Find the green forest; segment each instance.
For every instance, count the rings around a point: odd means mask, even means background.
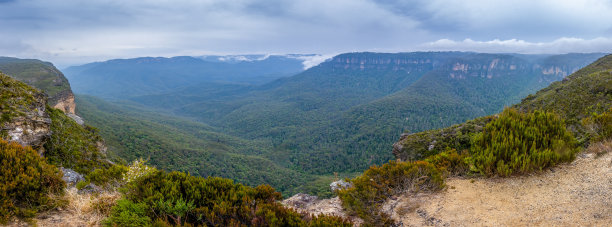
[[[481,116],[495,113],[519,101],[522,95],[549,84],[540,79],[557,80],[533,70],[534,62],[525,56],[447,52],[415,53],[398,54],[356,53],[340,55],[329,61],[294,76],[280,79],[260,86],[231,84],[222,85],[206,84],[183,88],[176,92],[128,97],[129,101],[105,100],[77,94],[77,112],[92,125],[98,128],[110,147],[110,152],[126,161],[141,157],[149,159],[149,163],[162,169],[185,171],[198,176],[223,176],[250,185],[269,183],[287,196],[299,191],[330,197],[327,186],[334,172],[344,176],[352,176],[375,164],[379,165],[393,159],[392,146],[404,132],[416,132],[445,127]],[[574,68],[593,60],[599,55],[572,54],[546,58],[536,63]],[[466,79],[450,78],[455,63],[469,65],[477,70],[466,72]],[[346,64],[345,59],[372,62],[400,62],[401,64],[371,64],[361,69],[360,64]],[[494,60],[501,66],[495,69],[482,69]],[[513,65],[517,70],[508,70]]]

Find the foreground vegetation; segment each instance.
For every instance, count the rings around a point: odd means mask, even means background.
[[[367,170],[360,176],[351,180],[354,186],[338,192],[344,206],[347,211],[362,218],[368,225],[375,225],[380,222],[390,226],[391,221],[387,214],[382,213],[381,208],[388,198],[408,193],[427,192],[433,192],[444,188],[444,177],[449,175],[478,176],[500,176],[505,177],[514,174],[522,174],[541,170],[559,163],[573,160],[577,151],[575,139],[566,128],[562,120],[555,114],[538,111],[527,113],[519,113],[516,109],[508,108],[497,117],[488,122],[480,133],[473,134],[470,139],[470,146],[459,153],[453,147],[447,147],[445,151],[428,157],[421,161],[392,161],[379,167],[374,166]]]
[[[558,163],[571,161],[575,158],[576,148],[576,143],[574,138],[567,130],[563,121],[555,114],[538,111],[526,114],[520,113],[514,109],[506,109],[498,118],[487,124],[483,131],[474,136],[470,153],[472,157],[469,159],[471,170],[484,175],[493,175],[508,176],[514,173],[526,173],[552,166]]]
[[[353,187],[337,191],[346,211],[363,219],[366,224],[371,225],[379,225],[388,226],[393,223],[389,216],[381,211],[382,204],[390,197],[406,193],[429,192],[438,191],[444,187],[444,183],[441,172],[433,165],[427,162],[422,161],[412,162],[400,162],[392,161],[379,167],[374,166],[367,170],[361,175],[351,180]]]
[[[29,147],[24,147],[16,143],[10,143],[0,139],[0,224],[5,224],[13,217],[23,218],[27,220],[35,216],[37,212],[49,210],[59,206],[65,205],[61,198],[65,185],[62,179],[62,174],[56,166],[48,164],[45,159],[35,151]]]
[[[184,225],[203,226],[351,226],[349,222],[340,218],[328,216],[311,216],[307,214],[300,214],[281,205],[278,201],[282,198],[281,194],[268,185],[262,185],[255,187],[251,187],[236,183],[231,180],[215,177],[202,178],[179,172],[168,172],[154,170],[130,182],[123,187],[125,198],[119,201],[112,209],[111,214],[106,223],[110,226],[140,226],[153,224],[167,226],[180,226]]]

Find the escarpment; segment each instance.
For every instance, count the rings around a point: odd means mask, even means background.
[[[32,59],[23,59],[4,57],[0,57],[0,71],[13,78],[45,92],[48,96],[48,103],[51,107],[62,110],[64,113],[75,114],[75,107],[74,96],[69,83],[63,73],[50,63]]]
[[[76,110],[75,98],[74,95],[71,90],[65,90],[58,93],[54,96],[49,98],[48,102],[53,106],[51,107],[61,110],[67,114],[71,114],[74,115]]]

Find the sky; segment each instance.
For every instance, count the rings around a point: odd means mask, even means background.
[[[555,54],[574,52],[612,52],[612,0],[513,0],[509,1],[481,0],[250,0],[0,0],[0,56],[43,59],[62,67],[107,59],[149,56],[188,56],[239,54],[265,54],[312,53],[327,56],[348,52],[469,51],[495,53]]]

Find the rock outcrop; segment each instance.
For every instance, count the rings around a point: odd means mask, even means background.
[[[318,215],[322,214],[336,216],[348,219],[352,221],[358,227],[363,221],[357,217],[347,215],[342,206],[342,203],[338,196],[336,197],[328,199],[318,199],[318,197],[305,194],[299,193],[283,201],[282,202],[283,206],[291,208],[302,213],[307,213],[313,215]]]
[[[73,115],[75,116],[76,107],[74,94],[70,90],[66,90],[57,94],[53,97],[49,97],[49,102],[53,108],[55,108],[61,110],[67,114],[68,116]],[[78,123],[81,124],[83,123]]]
[[[344,179],[340,179],[340,180],[332,182],[330,185],[330,190],[333,192],[337,190],[348,188],[352,186],[352,184],[343,180]]]
[[[65,181],[68,186],[76,186],[77,183],[85,180],[85,177],[81,174],[80,174],[75,171],[71,169],[60,167],[61,171],[62,171],[63,175],[62,179]]]
[[[46,110],[46,95],[43,93],[21,82],[15,80],[4,74],[0,73],[0,92],[0,108],[1,112],[0,123],[0,135],[2,139],[19,143],[25,146],[30,146],[42,153],[44,143],[51,134],[50,126],[51,120]]]

